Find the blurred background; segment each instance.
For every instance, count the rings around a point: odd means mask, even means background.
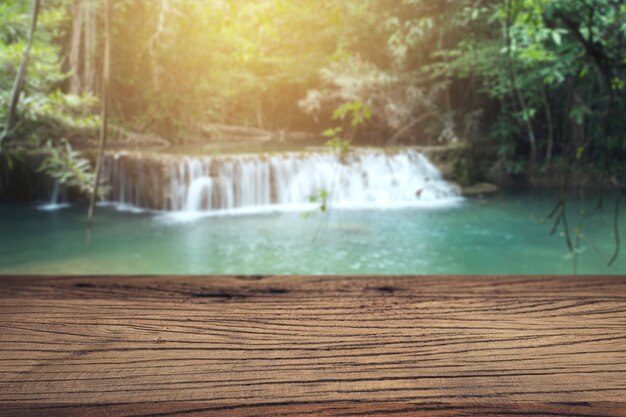
[[[626,6],[621,0],[91,0],[3,0],[0,11],[0,273],[383,274],[503,274],[626,273],[626,265],[620,256],[626,180]],[[95,218],[87,214],[90,200],[95,205]]]

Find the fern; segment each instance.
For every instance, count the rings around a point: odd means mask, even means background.
[[[82,195],[87,196],[92,194],[95,181],[95,174],[88,159],[84,158],[80,153],[72,148],[69,142],[64,140],[60,145],[54,146],[52,141],[48,141],[46,145],[40,153],[44,155],[43,161],[39,167],[38,172],[44,173],[59,181],[64,186],[79,191]],[[110,188],[101,182],[98,188],[98,197],[102,199],[108,195]]]

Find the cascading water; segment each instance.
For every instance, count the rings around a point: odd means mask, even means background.
[[[108,183],[112,188],[111,198],[114,203],[138,208],[185,212],[246,211],[304,209],[311,208],[310,197],[319,194],[322,189],[328,192],[328,203],[334,208],[383,208],[421,206],[439,206],[458,202],[460,198],[457,188],[443,180],[441,173],[427,158],[417,151],[411,149],[388,154],[381,150],[354,150],[343,162],[336,154],[325,152],[299,153],[287,153],[275,155],[235,155],[208,157],[196,157],[165,155],[146,156],[129,153],[120,153],[107,156],[104,169]]]
[[[48,202],[40,205],[37,207],[41,210],[48,211],[53,211],[68,207],[71,205],[67,203],[68,199],[66,190],[62,187],[59,180],[54,180],[54,181]]]

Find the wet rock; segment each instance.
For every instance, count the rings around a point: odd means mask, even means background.
[[[500,188],[494,184],[488,183],[476,183],[465,187],[461,187],[461,194],[465,197],[471,198],[478,197],[482,197],[496,194],[500,192]]]

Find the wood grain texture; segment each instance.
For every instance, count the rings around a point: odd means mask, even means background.
[[[0,416],[359,416],[501,416],[626,416],[626,277],[0,277]]]

